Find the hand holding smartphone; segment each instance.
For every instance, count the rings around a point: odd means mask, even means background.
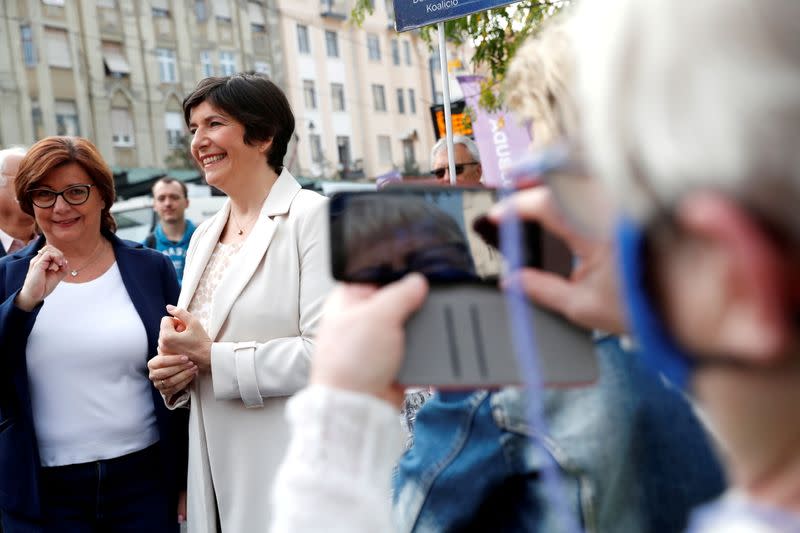
[[[489,189],[398,187],[377,192],[357,192],[336,194],[330,202],[330,229],[333,276],[337,280],[381,285],[398,279],[412,271],[424,273],[431,285],[428,301],[407,323],[406,358],[397,381],[409,385],[432,385],[451,388],[492,387],[519,383],[521,379],[511,338],[505,297],[496,285],[504,269],[497,227],[484,216],[497,199],[497,192]],[[557,386],[575,385],[595,381],[597,369],[590,333],[571,324],[563,318],[531,305],[532,321],[544,382]],[[565,246],[531,222],[522,227],[526,264],[568,275],[572,266],[572,258]]]

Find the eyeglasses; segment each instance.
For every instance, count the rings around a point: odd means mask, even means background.
[[[48,189],[33,189],[28,191],[28,195],[33,204],[40,208],[50,208],[55,204],[58,196],[60,196],[69,204],[75,206],[84,204],[88,200],[92,186],[93,188],[95,184],[81,184],[70,186],[58,192]]]
[[[464,171],[466,166],[472,165],[476,165],[481,164],[478,162],[466,162],[468,163],[455,164],[455,171],[456,175],[461,175]],[[430,171],[430,174],[434,175],[438,178],[442,178],[445,174],[449,167],[444,167],[442,168],[434,169]]]

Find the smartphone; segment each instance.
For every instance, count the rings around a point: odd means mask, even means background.
[[[334,195],[329,203],[332,274],[336,280],[383,285],[399,279],[409,272],[421,272],[431,284],[428,300],[407,324],[406,356],[397,381],[403,384],[454,388],[493,387],[520,383],[521,377],[512,343],[506,299],[497,283],[505,267],[499,249],[498,228],[484,216],[498,198],[498,191],[490,189],[454,187],[412,187],[387,188],[376,192],[345,192]],[[598,374],[590,332],[575,326],[559,316],[530,304],[529,311],[544,382],[554,387],[592,383]],[[520,244],[527,265],[568,275],[572,267],[572,259],[565,245],[545,232],[537,224],[524,224]]]

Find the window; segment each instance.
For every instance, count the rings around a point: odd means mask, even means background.
[[[391,138],[386,135],[379,135],[377,139],[378,139],[378,159],[381,164],[392,164],[391,142]]]
[[[402,141],[404,162],[404,168],[408,171],[412,170],[416,165],[416,160],[414,146],[414,142],[410,139],[406,139]]]
[[[134,130],[132,117],[128,109],[124,108],[112,108],[111,113],[112,137],[112,142],[114,146],[127,147],[134,146]]]
[[[31,105],[31,116],[34,134],[34,138],[40,139],[46,136],[44,132],[43,116],[41,110],[38,100],[32,98]]]
[[[36,66],[37,61],[33,39],[31,25],[22,25],[20,28],[22,43],[22,47],[25,65],[28,66]]]
[[[119,43],[102,42],[102,54],[107,75],[117,78],[130,75],[130,68],[123,52],[122,47]]]
[[[381,57],[380,50],[380,45],[378,36],[374,34],[368,34],[367,38],[368,56],[370,60],[376,61],[380,61]]]
[[[170,17],[169,4],[169,0],[151,0],[151,12],[153,17],[157,18]]]
[[[51,67],[66,68],[72,68],[72,62],[67,31],[53,28],[45,28],[45,40],[48,59],[48,63]]]
[[[443,94],[440,90],[435,92],[434,100],[434,104],[442,104],[443,102]]]
[[[267,77],[271,76],[271,67],[268,62],[258,61],[254,61],[254,71],[257,73],[266,75]]]
[[[194,5],[194,9],[196,17],[198,22],[205,22],[208,17],[208,11],[207,4],[206,0],[195,0]]]
[[[414,89],[408,89],[408,93],[409,109],[410,114],[416,114],[416,110],[415,93]]]
[[[321,140],[321,136],[318,134],[309,134],[309,142],[311,154],[312,162],[319,165],[323,160],[323,156]]]
[[[308,31],[308,27],[304,25],[297,24],[297,29],[298,49],[299,53],[304,54],[310,54],[310,45]]]
[[[332,105],[333,111],[345,111],[345,107],[344,88],[343,84],[337,83],[331,83],[331,93]]]
[[[42,0],[42,3],[46,5],[59,6],[64,6],[65,1],[63,0]]]
[[[303,88],[305,107],[308,109],[316,109],[317,107],[315,87],[313,80],[303,80]]]
[[[329,30],[325,30],[325,40],[326,44],[327,56],[334,58],[339,57],[338,36],[336,32]]]
[[[397,39],[392,39],[391,44],[392,60],[394,65],[400,65],[400,56],[399,43]]]
[[[266,25],[262,6],[259,2],[253,1],[248,1],[248,10],[252,32],[266,32]]]
[[[214,70],[211,53],[210,51],[202,51],[200,54],[201,71],[204,78],[214,76]]]
[[[237,73],[238,69],[234,52],[226,51],[220,51],[219,53],[220,71],[223,76],[231,76]]]
[[[75,136],[79,136],[80,132],[77,108],[74,101],[56,101],[55,104],[57,135]]]
[[[411,49],[410,42],[408,41],[403,41],[404,54],[405,62],[406,65],[412,65],[411,53]]]
[[[231,21],[231,10],[229,0],[214,0],[214,13],[215,17],[222,20]]]
[[[156,52],[158,62],[160,82],[165,83],[173,83],[177,82],[176,62],[175,51],[170,49],[158,48]]]
[[[165,126],[167,137],[168,146],[173,149],[181,148],[181,141],[184,135],[184,120],[183,115],[179,112],[168,112],[165,113]]]
[[[402,89],[398,89],[396,90],[397,100],[398,112],[401,114],[405,114],[405,109],[404,90]]]
[[[345,136],[337,136],[336,139],[338,158],[338,162],[343,170],[349,169],[351,161],[350,146],[350,142],[349,137]]]
[[[373,84],[372,89],[374,108],[375,111],[387,111],[386,105],[384,87],[383,85],[379,85]]]

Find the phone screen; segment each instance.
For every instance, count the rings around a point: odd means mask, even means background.
[[[499,249],[497,227],[484,216],[497,199],[497,191],[490,189],[447,187],[399,187],[376,192],[347,192],[334,195],[330,205],[330,222],[333,277],[341,281],[383,284],[399,279],[409,272],[421,272],[432,284],[473,282],[496,284],[505,267]],[[559,248],[536,224],[528,223],[523,226],[523,253],[527,266],[543,267],[567,275],[571,267],[571,257],[563,245]]]
[[[474,220],[485,213],[495,201],[495,191],[483,189],[438,188],[398,188],[372,193],[357,192],[338,194],[332,198],[330,209],[333,272],[334,278],[345,281],[383,284],[394,281],[413,271],[422,273],[432,282],[496,282],[501,272],[502,263],[497,249],[485,243],[472,226]]]

